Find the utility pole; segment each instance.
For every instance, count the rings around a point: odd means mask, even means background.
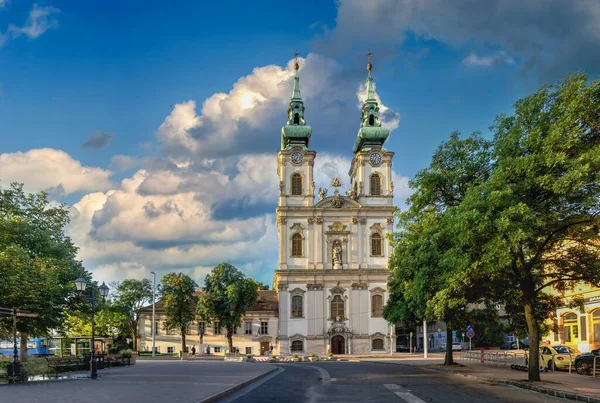
[[[156,278],[156,273],[154,272],[150,272],[153,276],[153,282],[152,303],[152,322],[151,326],[152,332],[152,356],[154,359],[155,355],[155,332],[156,328],[155,323],[155,300]]]
[[[428,343],[427,326],[427,322],[425,319],[423,322],[423,338],[424,354],[424,358],[428,358]]]

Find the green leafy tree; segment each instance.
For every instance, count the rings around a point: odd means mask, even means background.
[[[94,317],[95,323],[94,336],[124,337],[128,335],[128,317],[119,306],[110,301],[98,302]],[[91,311],[78,311],[67,314],[63,333],[69,337],[76,336],[91,336]]]
[[[565,79],[559,86],[545,86],[536,93],[518,101],[513,116],[499,115],[492,129],[494,133],[494,169],[490,178],[481,185],[468,192],[457,211],[455,219],[456,237],[476,259],[469,259],[469,280],[488,287],[499,301],[515,302],[515,297],[522,309],[530,341],[529,354],[530,358],[529,381],[539,381],[539,346],[541,339],[540,325],[551,316],[556,305],[549,291],[552,287],[559,291],[571,289],[580,282],[598,286],[600,282],[600,245],[598,238],[600,203],[600,80],[586,84],[586,76],[576,75]]]
[[[137,340],[139,321],[143,308],[152,302],[152,283],[147,279],[138,280],[136,279],[127,279],[119,283],[114,283],[113,287],[114,291],[113,296],[115,305],[119,307],[122,313],[126,316],[127,330],[127,334],[131,336],[133,341],[133,349],[137,351]]]
[[[194,310],[197,303],[197,298],[195,292],[198,285],[191,278],[183,273],[169,273],[163,277],[161,281],[160,294],[161,301],[166,312],[165,330],[170,329],[175,329],[179,331],[181,336],[181,348],[184,352],[186,348],[186,332],[188,327],[195,317]]]
[[[251,279],[246,278],[243,273],[228,263],[221,263],[214,268],[210,274],[206,276],[204,292],[200,296],[197,307],[197,312],[200,318],[206,321],[218,320],[220,325],[226,328],[226,335],[228,343],[228,348],[230,352],[234,349],[232,339],[235,329],[241,325],[241,319],[248,308],[255,304],[258,298],[257,283]]]
[[[270,286],[261,282],[256,282],[257,286],[259,290],[269,290],[270,288]]]
[[[42,336],[47,335],[50,329],[61,328],[67,310],[85,309],[84,305],[77,296],[73,281],[79,277],[84,277],[91,284],[91,276],[76,259],[77,249],[63,230],[69,221],[69,212],[67,206],[51,204],[46,193],[28,194],[24,192],[22,184],[13,183],[9,188],[0,189],[0,306],[29,310],[38,314],[37,318],[18,318],[17,326],[21,339],[21,358],[26,359],[26,345],[29,335]],[[0,325],[3,331],[11,333],[12,323],[11,318],[1,318]]]
[[[491,308],[487,308],[483,309],[473,309],[468,313],[469,323],[475,328],[475,336],[472,341],[476,347],[497,347],[502,345],[507,328],[502,323],[498,315],[498,310]]]
[[[448,346],[452,339],[452,329],[464,326],[467,304],[479,298],[472,284],[452,275],[465,256],[455,243],[451,233],[452,216],[470,188],[478,185],[488,178],[490,170],[490,144],[475,133],[462,141],[456,132],[451,135],[449,140],[441,145],[433,156],[430,166],[417,174],[409,184],[415,191],[408,200],[409,210],[399,214],[399,230],[392,237],[393,253],[388,264],[394,276],[389,284],[390,298],[384,309],[384,317],[389,321],[395,322],[414,323],[419,319],[446,321]],[[445,365],[453,365],[452,348],[446,348]]]

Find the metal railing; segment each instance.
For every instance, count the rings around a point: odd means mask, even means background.
[[[503,351],[485,350],[483,351],[465,351],[461,352],[459,359],[463,361],[471,361],[483,364],[494,365],[498,367],[505,366],[516,365],[518,357],[516,353]]]
[[[596,375],[596,368],[597,368],[596,364],[596,360],[599,359],[600,359],[600,356],[594,356],[593,359],[593,369],[592,376],[595,377]]]
[[[570,375],[572,373],[572,369],[574,362],[574,355],[570,353],[562,353],[558,354],[556,353],[551,355],[551,361],[550,359],[551,364],[550,368],[548,367],[544,367],[548,370],[552,372],[555,372],[556,368],[556,356],[561,355],[569,355],[569,368],[568,370]],[[529,353],[527,350],[525,353],[525,359],[528,366],[529,360]],[[540,353],[539,357],[541,358],[542,354]]]

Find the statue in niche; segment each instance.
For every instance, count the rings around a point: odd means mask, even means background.
[[[323,200],[327,195],[328,189],[326,188],[321,188],[320,186],[319,191],[319,201]]]
[[[339,240],[335,240],[333,244],[332,250],[333,258],[333,264],[334,268],[343,266],[342,265],[342,249],[341,244]]]

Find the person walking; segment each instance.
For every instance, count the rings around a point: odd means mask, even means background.
[[[196,350],[194,345],[191,350],[192,352],[192,356],[195,356]]]

